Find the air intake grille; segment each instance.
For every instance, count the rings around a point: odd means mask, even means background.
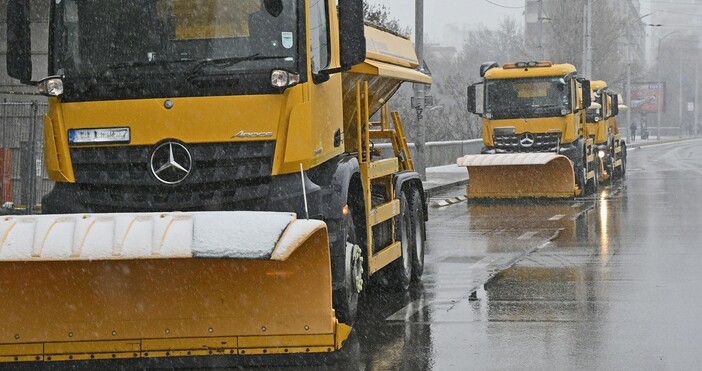
[[[86,148],[74,148],[70,150],[76,181],[80,188],[80,202],[95,212],[144,211],[159,211],[228,210],[254,205],[267,197],[271,176],[275,142],[248,142],[186,145],[192,157],[192,171],[184,181],[176,185],[167,185],[160,182],[151,174],[149,163],[154,146],[142,146]]]

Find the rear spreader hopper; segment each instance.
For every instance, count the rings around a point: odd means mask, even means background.
[[[294,214],[267,212],[194,212],[187,213],[83,214],[3,217],[0,224],[0,362],[77,360],[210,355],[327,352],[339,349],[351,328],[337,322],[332,305],[329,245],[325,223],[315,220],[297,220]]]

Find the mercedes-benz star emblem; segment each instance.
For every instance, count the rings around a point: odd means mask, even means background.
[[[190,153],[185,146],[177,142],[172,141],[168,141],[156,147],[151,156],[150,167],[152,173],[161,183],[172,185],[177,184],[185,180],[190,173],[192,168],[192,158]]]
[[[520,136],[519,143],[520,143],[522,147],[530,147],[534,144],[535,140],[535,138],[534,134],[529,133],[525,133]]]

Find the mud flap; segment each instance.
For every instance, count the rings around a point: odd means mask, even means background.
[[[467,167],[469,178],[467,193],[468,198],[507,198],[538,197],[561,198],[572,197],[576,195],[576,189],[573,164],[567,157],[553,153],[521,153],[517,154],[492,154],[468,155],[457,159],[457,165]]]
[[[206,212],[200,213],[64,215],[6,217],[0,220],[0,319],[0,362],[240,354],[327,352],[340,349],[350,330],[337,322],[332,308],[329,246],[326,224],[315,220],[297,220],[293,213]]]

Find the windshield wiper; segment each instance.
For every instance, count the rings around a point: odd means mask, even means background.
[[[251,55],[238,57],[232,57],[212,59],[203,60],[194,65],[187,73],[187,80],[190,80],[200,75],[200,72],[206,67],[212,66],[221,69],[227,68],[239,63],[246,61],[277,59],[282,59],[293,58],[290,56],[284,56],[280,55],[272,56],[262,56],[259,52]]]
[[[557,104],[536,104],[538,105],[533,105],[530,107],[535,108],[563,108],[563,105]]]
[[[181,59],[177,60],[166,60],[144,61],[137,61],[121,62],[108,66],[97,75],[104,78],[111,78],[114,76],[109,76],[110,72],[117,70],[135,67],[147,67],[156,66],[161,67],[173,64],[187,63],[191,63],[195,60],[191,59]]]

